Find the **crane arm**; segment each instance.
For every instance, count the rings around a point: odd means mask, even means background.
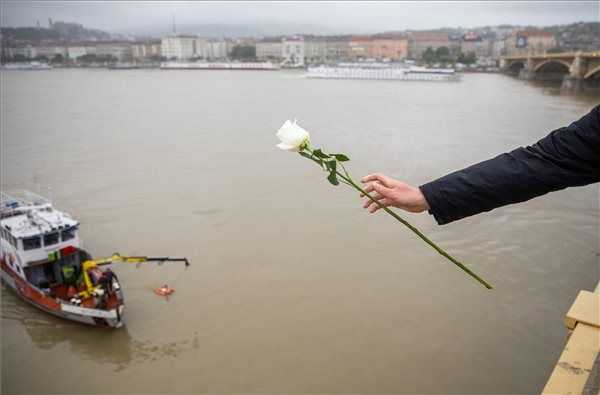
[[[173,257],[163,256],[159,257],[143,256],[121,256],[118,252],[109,257],[90,260],[85,262],[89,266],[100,266],[107,265],[120,262],[127,263],[160,262],[158,263],[167,262],[184,262],[186,267],[190,265],[190,264],[187,258]]]
[[[78,294],[84,297],[89,297],[94,289],[100,287],[92,284],[88,270],[92,269],[98,266],[102,266],[120,262],[127,263],[135,263],[137,264],[145,262],[156,262],[160,263],[169,262],[184,262],[186,267],[190,265],[188,258],[182,257],[184,258],[163,256],[159,257],[141,256],[121,256],[118,252],[109,257],[88,260],[82,263],[83,271],[83,278],[86,289]]]

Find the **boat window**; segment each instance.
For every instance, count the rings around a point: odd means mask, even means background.
[[[59,233],[57,232],[52,232],[54,233],[49,233],[44,235],[44,246],[48,246],[50,245],[57,244],[59,241]]]
[[[61,237],[63,242],[67,240],[69,240],[75,238],[76,230],[75,226],[70,228],[66,229],[61,232]]]
[[[38,236],[34,236],[32,237],[24,238],[23,241],[23,249],[26,250],[41,248],[41,238]]]

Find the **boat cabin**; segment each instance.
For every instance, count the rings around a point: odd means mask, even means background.
[[[54,209],[49,201],[28,191],[26,196],[17,197],[13,195],[9,196],[3,193],[0,209],[0,233],[1,257],[8,267],[17,275],[33,286],[48,293],[53,293],[52,289],[61,284],[67,284],[74,278],[81,275],[81,263],[89,258],[85,252],[79,249],[78,227],[79,223],[67,214]]]

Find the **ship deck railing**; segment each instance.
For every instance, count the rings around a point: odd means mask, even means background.
[[[4,192],[5,191],[0,192],[0,218],[6,218],[21,213],[23,209],[52,205],[51,204],[50,200],[32,192],[25,190],[14,190],[16,191]]]

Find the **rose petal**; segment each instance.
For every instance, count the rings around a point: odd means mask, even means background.
[[[298,151],[298,148],[294,146],[290,145],[287,144],[282,142],[282,143],[277,144],[277,147],[283,150],[288,151]]]

